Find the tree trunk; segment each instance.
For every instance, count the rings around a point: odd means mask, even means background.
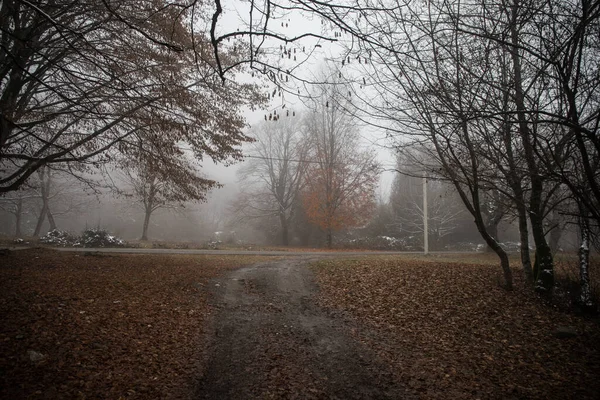
[[[581,215],[579,224],[581,239],[581,244],[578,252],[579,260],[580,284],[580,293],[578,301],[579,304],[585,312],[596,312],[593,300],[590,286],[589,271],[590,236],[590,230],[588,213],[584,206],[580,206]]]
[[[142,235],[140,240],[145,241],[149,240],[148,239],[148,231],[150,218],[152,213],[152,209],[150,208],[146,208],[143,226]]]
[[[475,216],[475,223],[479,230],[480,234],[485,241],[489,248],[490,248],[496,253],[500,260],[500,265],[504,275],[505,286],[507,290],[513,290],[513,279],[508,256],[506,252],[499,244],[487,231],[482,219]]]
[[[534,278],[532,266],[530,257],[529,244],[529,232],[527,222],[527,213],[524,204],[517,204],[518,218],[519,223],[520,243],[520,250],[521,260],[523,268],[526,284],[530,285],[534,282]]]
[[[529,202],[529,218],[536,248],[533,272],[535,281],[535,291],[551,295],[554,284],[553,257],[544,235],[542,198],[544,179],[540,173],[536,160],[536,154],[534,146],[535,140],[529,126],[526,114],[525,95],[522,76],[521,59],[519,52],[519,41],[518,20],[519,2],[515,0],[512,5],[510,33],[512,46],[510,52],[512,60],[514,76],[514,99],[516,107],[520,135],[531,182],[531,190]]]
[[[541,293],[551,294],[554,286],[554,269],[552,252],[545,239],[542,218],[538,216],[536,212],[530,212],[530,218],[534,240],[536,246],[533,273],[535,281],[535,290]]]
[[[326,235],[326,239],[327,247],[328,249],[332,249],[333,239],[332,229],[328,229]]]
[[[57,229],[57,226],[54,218],[48,206],[47,211],[47,218],[50,226],[49,229],[51,231]]]
[[[22,198],[19,198],[17,202],[15,214],[16,221],[15,222],[16,226],[15,227],[15,235],[17,238],[21,237],[22,233],[21,232],[22,212],[23,200]]]
[[[44,202],[40,211],[34,231],[33,235],[34,237],[38,237],[39,236],[44,222],[46,218],[47,210],[47,204]]]
[[[498,237],[498,230],[499,220],[494,219],[487,225],[486,229],[490,236],[496,240],[498,242],[499,242]],[[486,252],[494,252],[494,249],[488,245],[486,249]]]
[[[513,149],[512,136],[512,123],[508,116],[508,112],[510,108],[509,104],[511,100],[510,87],[506,60],[503,58],[501,65],[501,69],[503,85],[503,110],[505,113],[503,119],[503,138],[509,167],[505,174],[509,185],[514,195],[514,201],[518,216],[518,222],[520,238],[520,254],[526,285],[532,285],[534,281],[529,249],[529,232],[527,220],[527,210],[525,204],[525,198],[522,180],[522,175],[518,172],[520,169],[517,165]]]
[[[37,237],[39,236],[44,222],[49,213],[49,200],[51,185],[51,171],[47,167],[43,167],[38,170],[38,174],[40,181],[40,195],[42,202],[42,209],[41,209],[33,236]],[[52,227],[53,222],[52,220],[51,225]],[[49,229],[52,230],[53,228]],[[55,229],[55,223],[54,226]]]
[[[289,230],[287,222],[284,214],[280,214],[279,216],[281,228],[281,242],[283,246],[288,246],[289,244]]]

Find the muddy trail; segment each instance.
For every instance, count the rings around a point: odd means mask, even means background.
[[[393,378],[388,366],[378,363],[374,354],[352,338],[350,332],[353,323],[325,311],[316,304],[317,288],[307,264],[315,258],[304,257],[269,262],[237,270],[227,277],[213,282],[213,305],[215,313],[208,339],[209,344],[207,356],[196,398],[211,399],[297,398],[302,399],[369,399],[405,398],[405,391]]]

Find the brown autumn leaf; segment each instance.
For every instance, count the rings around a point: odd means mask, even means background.
[[[193,394],[194,381],[199,375],[204,325],[211,311],[207,303],[207,286],[208,280],[233,268],[261,260],[250,256],[235,257],[167,255],[149,256],[140,255],[88,256],[39,249],[18,251],[2,257],[0,267],[0,377],[0,398],[14,399],[25,398],[185,398]],[[33,362],[34,354],[40,354],[41,360]]]
[[[514,292],[507,292],[500,287],[493,266],[390,257],[372,257],[367,259],[322,261],[313,267],[321,290],[321,304],[335,312],[342,311],[362,322],[364,328],[353,332],[358,339],[376,351],[379,357],[392,365],[397,378],[407,383],[417,397],[446,399],[497,398],[527,398],[536,399],[595,398],[600,391],[600,330],[597,323],[557,311],[541,302],[518,281]],[[576,338],[561,340],[552,335],[558,326],[574,326],[580,334]]]

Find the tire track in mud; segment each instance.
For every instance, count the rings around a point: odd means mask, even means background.
[[[378,362],[372,352],[354,340],[350,334],[348,322],[332,316],[318,306],[315,299],[318,289],[307,266],[315,257],[302,257],[272,261],[236,270],[227,277],[214,281],[212,303],[215,313],[208,339],[209,344],[196,398],[205,399],[253,399],[257,398],[316,399],[365,399],[406,398],[402,385],[393,381],[389,367]]]

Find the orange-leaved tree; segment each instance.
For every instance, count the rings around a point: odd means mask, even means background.
[[[376,161],[374,151],[360,148],[360,137],[358,127],[354,118],[344,112],[344,97],[336,87],[322,88],[322,92],[316,98],[313,112],[309,114],[306,124],[310,145],[303,201],[304,208],[309,221],[319,227],[325,234],[328,248],[332,248],[334,232],[349,228],[364,225],[367,221],[375,207],[375,191],[379,174],[379,166]]]

